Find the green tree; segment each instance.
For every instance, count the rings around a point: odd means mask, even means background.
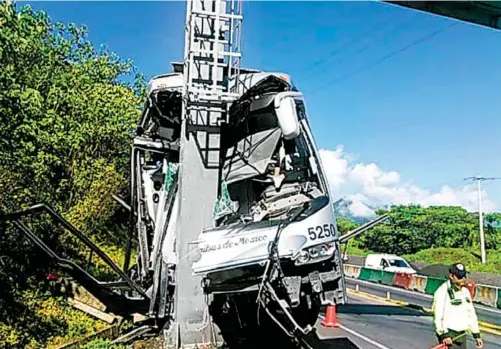
[[[131,83],[124,82],[122,77],[136,73],[132,62],[123,60],[105,48],[97,49],[87,40],[86,28],[71,24],[53,23],[44,12],[35,12],[28,6],[18,9],[16,5],[2,2],[0,8],[0,171],[0,212],[11,212],[42,202],[52,205],[66,218],[97,242],[121,244],[123,233],[121,227],[113,222],[127,219],[126,215],[121,215],[111,197],[113,193],[126,192],[128,185],[130,145],[136,122],[140,114],[145,85],[142,76],[136,75]],[[20,313],[18,300],[22,291],[29,288],[39,279],[37,275],[47,258],[19,237],[18,233],[8,224],[0,223],[0,249],[3,262],[0,266],[3,299],[12,301],[0,304],[0,316],[4,325],[17,330],[28,327],[19,320],[17,326],[13,316]],[[31,225],[37,234],[51,241],[65,236],[47,221]],[[7,342],[6,338],[16,338],[21,346],[28,343],[33,336],[16,334],[10,337],[2,332],[0,342]],[[25,321],[37,320],[35,315]]]
[[[477,271],[498,272],[500,263],[501,237],[501,213],[489,213],[484,216],[484,228],[488,262],[485,266],[480,263],[480,243],[478,221],[478,214],[467,211],[461,207],[439,206],[426,208],[414,205],[404,206],[394,206],[389,210],[377,210],[378,215],[389,213],[389,218],[385,222],[369,230],[359,237],[353,239],[348,249],[353,255],[365,255],[371,251],[404,255],[410,261],[419,261],[429,263],[450,263],[461,260]],[[343,233],[354,228],[355,224],[344,218],[338,218],[338,227]]]
[[[342,217],[337,217],[336,221],[339,234],[341,236],[357,228],[359,225],[352,221],[346,218]]]
[[[8,212],[39,202],[45,202],[54,206],[77,226],[86,232],[100,230],[114,212],[115,204],[109,196],[127,186],[131,138],[142,103],[140,93],[144,93],[144,81],[136,78],[132,84],[121,81],[119,77],[135,72],[131,61],[124,61],[106,49],[96,50],[86,38],[86,28],[73,25],[53,24],[44,12],[35,12],[27,5],[16,14],[15,5],[2,4],[0,8],[0,115],[0,139],[3,144],[0,148],[1,169],[0,190],[3,194],[0,200],[0,210]]]
[[[408,206],[393,206],[389,212],[389,218],[386,222],[377,226],[366,233],[361,239],[361,247],[375,251],[402,254],[411,254],[429,248],[439,247],[458,248],[469,248],[474,244],[479,225],[474,215],[460,207],[440,206],[424,208],[416,205]],[[383,209],[378,214],[386,213]]]
[[[501,213],[489,213],[484,216],[484,223],[485,243],[487,249],[497,249],[501,250]]]

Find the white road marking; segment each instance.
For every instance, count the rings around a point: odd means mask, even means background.
[[[385,346],[361,334],[360,333],[348,328],[343,325],[339,324],[339,328],[351,334],[380,349],[392,349],[390,348]],[[323,320],[325,320],[325,318],[322,314],[318,316]]]
[[[340,328],[350,333],[355,336],[356,336],[365,341],[381,349],[391,349],[361,334],[342,325],[340,325]]]

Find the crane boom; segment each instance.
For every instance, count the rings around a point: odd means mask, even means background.
[[[186,9],[185,48],[183,71],[184,84],[180,146],[179,193],[180,201],[176,226],[178,259],[176,270],[176,294],[174,323],[169,342],[173,344],[180,342],[181,347],[188,345],[215,341],[215,336],[202,288],[200,277],[192,276],[192,264],[194,260],[190,254],[190,244],[202,230],[212,226],[214,204],[217,198],[219,185],[220,151],[220,124],[226,121],[229,105],[238,95],[230,90],[228,81],[239,74],[241,53],[240,48],[241,1],[231,0],[188,0]]]

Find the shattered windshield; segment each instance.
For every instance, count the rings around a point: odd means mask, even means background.
[[[228,224],[232,222],[258,222],[268,220],[283,219],[296,211],[293,207],[305,207],[300,217],[308,216],[328,203],[325,181],[321,174],[319,164],[307,124],[304,105],[301,100],[297,100],[296,108],[300,131],[294,138],[285,139],[275,111],[274,100],[278,93],[274,92],[240,102],[231,118],[236,120],[223,131],[222,140],[225,157],[222,170],[221,196],[216,205],[215,219],[223,218],[220,224]]]

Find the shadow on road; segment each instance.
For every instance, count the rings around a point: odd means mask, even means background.
[[[329,349],[333,348],[338,349],[359,349],[359,347],[357,346],[347,338],[334,338],[330,339],[325,339],[321,340],[315,348],[318,349]]]
[[[387,305],[361,304],[346,304],[338,307],[337,312],[341,314],[373,315],[406,316],[425,316],[425,314],[416,310],[403,307]]]

